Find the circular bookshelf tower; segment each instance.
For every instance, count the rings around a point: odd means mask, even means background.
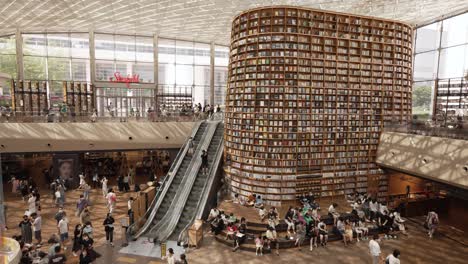
[[[225,174],[232,193],[247,196],[252,193],[260,195],[268,204],[280,206],[282,202],[293,200],[304,194],[312,194],[317,197],[327,197],[341,195],[355,191],[369,191],[375,193],[381,200],[386,198],[387,182],[386,176],[374,163],[381,130],[387,123],[405,123],[411,119],[412,28],[402,22],[303,8],[278,6],[248,10],[235,17],[232,25],[230,59],[225,119]]]

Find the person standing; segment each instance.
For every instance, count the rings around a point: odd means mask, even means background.
[[[93,179],[92,177],[93,184],[93,188],[95,188],[95,189],[99,187],[99,178],[97,170],[95,170],[93,174]]]
[[[69,222],[66,216],[66,214],[64,214],[64,215],[57,225],[59,230],[60,240],[61,244],[65,250],[67,249],[66,244],[68,240],[68,226]]]
[[[135,181],[135,168],[134,170],[133,166],[132,164],[129,168],[128,174],[129,178],[129,185],[131,186],[136,184]]]
[[[24,214],[23,219],[19,224],[19,227],[21,230],[22,241],[27,244],[31,244],[32,242],[32,224],[30,218],[29,219],[28,215],[25,215]]]
[[[108,213],[107,216],[103,222],[103,224],[105,228],[106,238],[106,242],[109,243],[113,248],[113,240],[114,224],[115,220],[114,219],[110,213]]]
[[[102,180],[101,179],[102,189],[102,193],[104,198],[106,198],[106,197],[108,193],[108,181],[106,177],[104,176]]]
[[[78,254],[77,254],[81,249],[81,240],[82,226],[81,224],[77,224],[75,227],[74,232],[73,242],[72,251],[73,256],[78,256]]]
[[[131,224],[135,223],[134,222],[134,214],[133,207],[134,199],[133,197],[129,197],[127,204],[128,208],[128,213],[127,211],[129,218],[130,225]]]
[[[400,260],[399,259],[400,255],[400,251],[397,249],[395,249],[392,254],[388,255],[386,259],[386,263],[391,264],[400,264]]]
[[[91,186],[87,184],[85,184],[83,188],[83,192],[84,198],[86,201],[89,201],[89,194],[91,190]]]
[[[188,141],[187,145],[188,143],[188,153],[191,157],[192,156],[194,152],[194,148],[193,137],[189,137]]]
[[[175,259],[174,252],[172,248],[169,248],[168,250],[168,254],[164,257],[162,258],[167,260],[167,264],[175,264]]]
[[[438,226],[439,222],[438,214],[436,213],[434,209],[432,209],[432,210],[428,212],[428,214],[426,218],[426,224],[429,230],[428,232],[429,238],[432,238]]]
[[[208,154],[206,150],[203,150],[201,155],[202,163],[202,173],[207,174],[208,172]]]
[[[126,192],[130,191],[129,179],[129,175],[128,174],[124,176],[123,179],[123,186],[124,192]]]
[[[369,247],[370,253],[372,260],[372,264],[379,264],[380,260],[380,256],[381,252],[379,243],[378,242],[379,237],[378,234],[374,234],[373,238],[369,241]]]
[[[41,233],[42,221],[42,217],[36,213],[32,213],[34,214],[31,214],[32,220],[33,221],[32,223],[34,234],[34,236],[37,241],[37,246],[42,246],[42,238]]]
[[[76,210],[77,210],[76,216],[80,216],[84,209],[88,206],[88,202],[84,197],[84,195],[80,195],[80,197],[77,202],[76,206]]]
[[[30,215],[34,213],[36,213],[36,197],[33,192],[29,195],[28,204],[28,214]]]

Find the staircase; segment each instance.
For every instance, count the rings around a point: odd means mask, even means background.
[[[169,238],[169,240],[177,241],[180,234],[194,217],[197,211],[198,204],[201,199],[208,176],[208,173],[204,174],[200,168],[197,174],[196,179],[190,193],[178,222],[174,230]],[[224,124],[220,123],[217,127],[207,150],[208,156],[208,172],[213,165],[216,153],[219,147],[223,147],[219,145],[223,139]]]
[[[169,208],[171,203],[174,198],[179,187],[193,157],[187,154],[185,155],[181,164],[167,192],[163,199],[159,208],[153,220],[153,224],[156,224],[167,212]],[[206,121],[200,124],[200,125],[193,139],[194,149],[196,148],[206,130],[207,125]]]

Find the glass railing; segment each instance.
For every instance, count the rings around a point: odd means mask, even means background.
[[[441,137],[451,138],[456,139],[461,139],[468,140],[468,121],[464,120],[458,120],[457,122],[449,123],[444,123],[433,121],[423,121],[413,120],[412,122],[407,124],[403,124],[393,123],[385,125],[383,131],[386,132],[396,132],[426,136]]]

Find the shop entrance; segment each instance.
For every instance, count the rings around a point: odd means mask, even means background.
[[[147,117],[149,109],[155,110],[155,89],[149,88],[132,88],[120,87],[116,88],[96,88],[96,96],[98,116],[105,117]]]

